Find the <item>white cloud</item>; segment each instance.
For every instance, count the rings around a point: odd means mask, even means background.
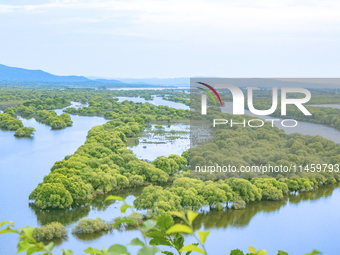
[[[340,42],[340,1],[334,0],[315,1],[310,0],[155,0],[54,0],[50,1],[41,1],[37,4],[16,5],[0,4],[0,28],[2,32],[0,47],[11,49],[0,54],[0,58],[15,62],[15,55],[19,64],[24,55],[32,57],[28,61],[37,61],[34,57],[40,58],[43,63],[50,61],[48,57],[58,59],[63,53],[75,66],[79,58],[90,54],[92,59],[103,61],[103,66],[98,65],[98,69],[104,70],[104,64],[120,55],[122,63],[115,67],[127,72],[131,63],[135,62],[135,70],[140,67],[136,63],[143,63],[143,68],[157,68],[152,64],[144,64],[144,58],[153,59],[154,64],[173,57],[173,63],[177,64],[176,59],[190,58],[195,55],[205,54],[205,60],[220,59],[221,63],[232,56],[234,63],[249,55],[254,55],[259,59],[267,54],[268,47],[272,47],[271,51],[273,56],[277,53],[282,54],[282,59],[290,54],[294,57],[301,52],[291,49],[295,47],[306,51],[304,59],[310,58],[316,50],[325,49],[331,51]],[[188,60],[183,68],[194,68],[197,63],[193,63]],[[112,76],[112,74],[98,74],[78,71],[78,74]],[[327,58],[335,58],[336,54],[328,53]],[[63,68],[61,64],[57,67],[59,74]],[[194,75],[209,75],[205,73],[194,73]],[[37,65],[31,68],[45,68]]]

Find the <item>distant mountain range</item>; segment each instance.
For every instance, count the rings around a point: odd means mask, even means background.
[[[181,86],[185,87],[189,86],[190,82],[190,78],[189,77],[185,77],[183,78],[147,78],[137,79],[121,78],[117,78],[121,81],[125,83],[136,83],[143,84],[160,85],[177,86]]]
[[[48,73],[41,70],[31,70],[20,68],[15,67],[11,67],[0,64],[0,81],[5,82],[14,82],[16,83],[21,82],[38,83],[42,82],[51,83],[68,83],[66,82],[75,83],[81,83],[91,81],[91,80],[86,78],[82,76],[59,76]]]
[[[189,86],[190,78],[180,78],[160,79],[156,78],[146,79],[129,79],[125,78],[121,79],[117,79],[93,77],[75,76],[76,75],[66,76],[62,76],[54,75],[44,71],[40,70],[32,70],[21,68],[15,67],[11,67],[4,65],[0,64],[0,84],[11,85],[49,85],[53,84],[58,85],[89,86],[125,87],[157,87],[161,86],[164,87],[168,87]]]
[[[0,64],[0,84],[5,84],[9,85],[14,84],[25,84],[29,85],[33,84],[42,85],[49,85],[53,84],[64,85],[92,86],[111,86],[115,87],[119,86],[134,87],[139,87],[141,84],[135,84],[121,81],[113,79],[100,79],[102,78],[94,79],[90,79],[83,76],[77,76],[73,75],[69,76],[62,76],[54,75],[44,71],[40,70],[32,70],[21,68],[15,67],[11,67],[4,65]],[[151,85],[147,84],[145,85],[148,87]]]
[[[97,87],[101,86],[112,87],[126,87],[153,88],[166,87],[170,88],[179,87],[189,87],[190,83],[190,77],[176,78],[144,78],[140,79],[124,78],[116,78],[118,79],[77,76],[73,75],[69,76],[60,76],[51,74],[41,70],[32,70],[21,68],[8,66],[0,64],[0,85],[59,85],[89,87]],[[196,81],[205,82],[212,84],[217,83],[233,84],[240,87],[258,87],[262,88],[283,87],[319,88],[340,88],[340,79],[332,78],[310,78],[312,79],[302,78],[289,79],[283,78],[282,79],[276,78],[253,78],[245,79],[247,78],[236,79],[230,78],[218,79],[206,77],[196,77],[191,80],[193,84],[192,85],[196,84]]]

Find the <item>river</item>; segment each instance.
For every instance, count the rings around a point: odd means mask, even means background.
[[[340,189],[332,186],[328,186],[313,192],[303,193],[286,197],[284,201],[274,202],[260,202],[249,204],[245,210],[229,210],[222,212],[208,212],[200,215],[195,226],[199,229],[213,229],[207,241],[207,248],[211,254],[228,254],[220,251],[228,251],[235,248],[246,250],[248,245],[268,250],[271,255],[279,249],[287,251],[291,255],[305,254],[315,248],[327,254],[336,254],[338,250],[335,239],[339,232],[338,228],[340,220],[338,216],[340,196]],[[108,121],[103,118],[71,115],[73,126],[60,130],[53,130],[48,126],[37,122],[33,119],[28,120],[22,119],[25,126],[32,126],[37,130],[34,138],[15,138],[12,131],[6,131],[0,130],[0,165],[1,179],[0,192],[1,200],[0,215],[1,220],[14,220],[17,227],[30,226],[40,226],[49,222],[58,220],[66,225],[69,230],[83,217],[95,218],[100,217],[108,221],[119,215],[119,201],[109,206],[103,204],[103,197],[89,202],[80,203],[67,210],[51,210],[47,212],[36,210],[30,207],[28,197],[30,193],[50,170],[55,161],[63,159],[67,155],[72,154],[85,141],[88,130],[97,125],[101,125]],[[68,239],[61,242],[57,242],[54,254],[61,254],[60,248],[73,249],[76,254],[82,254],[83,250],[90,246],[98,248],[107,247],[115,243],[125,244],[140,234],[135,230],[120,232],[114,229],[111,233],[88,236],[74,236],[69,232]],[[139,158],[151,160],[158,156],[175,153],[180,154],[188,144],[185,132],[179,136],[183,138],[171,140],[175,144],[151,143],[156,140],[164,140],[164,136],[153,133],[155,126],[153,125],[145,132],[150,135],[138,138],[138,144],[129,147]],[[328,130],[318,134],[333,141],[340,142],[340,132],[334,129],[315,124],[298,122],[304,127],[299,129],[301,134],[311,134],[311,130],[316,127]],[[15,254],[17,239],[13,234],[0,236],[0,254]],[[141,193],[142,188],[121,191],[116,194],[127,198],[128,203],[132,203],[134,197]],[[164,127],[165,133],[172,130],[186,131],[188,126],[183,123]],[[162,104],[171,105],[175,103],[163,100]],[[135,247],[130,247],[131,252],[137,251]],[[190,237],[187,242],[195,242]],[[160,102],[147,101],[155,104]],[[57,110],[58,115],[63,111]],[[185,105],[181,106],[186,109]]]
[[[260,118],[264,120],[279,120],[273,122],[276,127],[283,130],[288,134],[295,133],[299,133],[305,135],[315,136],[318,135],[322,137],[333,141],[340,144],[340,131],[333,128],[322,125],[311,123],[299,121],[296,127],[285,127],[281,125],[281,121],[285,119],[269,117],[270,116],[261,116],[255,115],[248,110],[245,109],[245,114],[253,117]],[[224,102],[224,107],[220,107],[222,112],[232,114],[233,111],[232,102]],[[313,105],[316,107],[324,107],[327,105]],[[332,108],[337,108],[334,106],[340,107],[340,105],[332,105]],[[285,125],[295,125],[291,122]]]

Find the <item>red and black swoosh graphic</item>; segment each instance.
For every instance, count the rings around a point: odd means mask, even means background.
[[[220,96],[219,95],[213,87],[205,83],[201,82],[196,82],[198,83],[205,86],[211,90],[212,90],[219,100],[219,101],[222,107],[222,102]]]

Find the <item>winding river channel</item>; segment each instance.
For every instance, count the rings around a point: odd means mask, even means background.
[[[28,197],[30,193],[50,170],[54,163],[73,153],[85,141],[88,130],[95,126],[104,124],[107,120],[101,117],[90,117],[71,115],[73,126],[60,130],[51,130],[51,128],[32,119],[22,119],[25,126],[33,126],[36,130],[34,138],[15,138],[12,131],[6,131],[0,130],[0,170],[1,176],[0,195],[2,199],[0,209],[0,220],[14,220],[16,227],[31,226],[39,226],[54,221],[59,221],[66,225],[69,230],[68,239],[56,241],[55,254],[61,254],[61,248],[72,249],[75,254],[82,254],[83,250],[90,246],[98,248],[107,247],[115,243],[127,244],[130,240],[139,235],[137,230],[114,230],[108,233],[86,236],[76,236],[71,234],[71,230],[81,218],[87,217],[92,218],[99,217],[106,220],[110,220],[120,215],[119,208],[119,202],[109,205],[104,205],[102,196],[90,202],[80,203],[67,210],[56,210],[44,211],[36,210],[29,204]],[[340,221],[339,213],[340,209],[340,189],[334,186],[326,186],[316,191],[297,194],[291,194],[282,201],[263,201],[249,204],[245,210],[228,210],[216,212],[207,212],[200,214],[195,224],[196,229],[209,229],[213,230],[207,240],[207,248],[211,254],[225,254],[232,249],[239,248],[245,250],[250,245],[269,250],[269,254],[276,254],[278,249],[286,251],[291,255],[305,254],[315,248],[326,254],[337,254],[338,250],[337,243]],[[164,133],[158,132],[154,124],[144,131],[145,135],[139,138],[137,142],[129,147],[140,159],[152,160],[160,155],[178,154],[187,149],[189,145],[188,125],[180,123],[164,127]],[[340,144],[340,131],[321,125],[299,122],[299,133],[306,135],[319,135]],[[0,254],[16,254],[16,236],[8,234],[0,237]],[[142,187],[118,192],[130,203],[140,194]],[[185,105],[168,101],[155,97],[153,101],[147,101],[159,105],[166,105],[177,108],[189,109]],[[166,135],[170,130],[179,131],[172,140]],[[139,98],[119,98],[119,102],[126,99],[133,101],[144,102]],[[230,111],[230,106],[226,105],[224,112]],[[196,242],[189,237],[186,242]],[[135,248],[131,247],[130,252],[136,252]],[[56,110],[59,115],[63,110]],[[292,129],[284,130],[289,133]]]

